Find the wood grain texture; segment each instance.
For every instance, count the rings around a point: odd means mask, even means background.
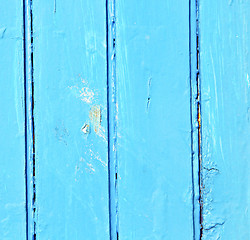
[[[1,54],[0,63],[0,121],[1,131],[0,144],[1,148],[0,153],[0,163],[1,167],[0,176],[0,238],[6,240],[18,239],[22,240],[26,239],[26,222],[25,197],[26,193],[25,189],[25,111],[24,88],[23,55],[23,20],[22,1],[15,0],[10,5],[8,1],[1,1],[0,6],[0,50]]]
[[[250,151],[249,136],[250,130],[249,119],[250,113],[249,109],[250,99],[249,65],[250,59],[249,52],[250,40],[249,27],[250,17],[249,13],[250,9],[250,1],[213,1],[200,1],[200,58],[201,88],[202,140],[202,177],[203,218],[203,235],[202,239],[250,239],[250,216],[249,212],[250,200],[249,196],[250,182],[249,171],[250,173],[249,162]]]
[[[33,1],[34,59],[34,104],[36,160],[36,202],[37,214],[36,231],[37,239],[109,239],[108,159],[107,128],[106,42],[106,14],[105,1],[92,1],[56,1]]]
[[[147,1],[147,3],[121,0],[116,2],[116,66],[118,115],[117,130],[118,192],[119,239],[193,239],[192,171],[191,167],[190,90],[189,52],[189,1],[181,1],[174,5],[168,1]]]

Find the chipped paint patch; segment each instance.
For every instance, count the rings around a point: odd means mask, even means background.
[[[93,126],[95,133],[99,133],[99,132],[101,125],[101,109],[100,105],[95,105],[93,106],[92,106],[89,112],[89,117]]]
[[[92,103],[94,96],[94,92],[90,89],[88,87],[84,87],[80,89],[80,94],[81,100],[85,102],[90,104],[91,103]]]
[[[90,127],[88,123],[85,123],[81,129],[81,131],[85,134],[89,134],[90,132]]]
[[[91,132],[91,128],[94,129],[95,133],[106,141],[107,141],[105,132],[105,128],[101,126],[101,109],[100,105],[95,105],[93,106],[92,106],[89,112],[89,118],[91,122],[91,124],[85,122],[83,126],[82,125],[81,130],[84,134],[88,134]],[[95,101],[94,96],[99,94],[95,94],[93,90],[90,89],[88,85],[89,85],[88,82],[79,75],[79,77],[81,80],[81,85],[84,85],[82,86],[70,86],[68,87],[72,90],[73,94],[80,98],[84,102],[88,104],[91,104]],[[117,107],[118,109],[118,104]]]
[[[88,134],[91,132],[91,128],[93,129],[96,134],[97,135],[102,138],[103,138],[105,142],[107,141],[106,136],[105,128],[102,126],[101,125],[101,109],[100,105],[95,105],[93,106],[92,106],[89,112],[89,118],[91,122],[91,124],[88,123],[88,121],[82,126],[81,130],[84,134]]]

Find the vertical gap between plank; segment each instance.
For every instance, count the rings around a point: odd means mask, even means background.
[[[193,239],[195,240],[202,239],[202,234],[203,230],[202,223],[203,206],[202,191],[202,154],[201,147],[202,149],[201,136],[201,106],[200,101],[201,97],[200,82],[200,63],[199,65],[200,57],[199,34],[199,0],[189,0],[189,63],[190,91],[190,105],[191,137],[191,153],[192,185],[192,201],[193,207],[192,211],[193,225]]]
[[[23,0],[23,46],[24,76],[24,92],[25,114],[25,171],[26,205],[26,238],[27,240],[31,239],[36,240],[36,220],[35,222],[36,208],[35,206],[36,200],[35,169],[35,136],[34,113],[34,97],[33,64],[33,21],[32,4],[32,0]]]
[[[203,188],[202,167],[202,133],[201,106],[201,92],[200,85],[201,87],[200,70],[200,41],[199,37],[200,33],[199,28],[199,0],[196,0],[196,60],[197,58],[196,67],[196,74],[197,94],[197,112],[198,132],[198,160],[199,168],[198,166],[199,176],[199,193],[200,217],[199,222],[200,220],[200,240],[202,240],[203,236]]]
[[[119,220],[118,207],[118,174],[117,149],[117,117],[118,113],[117,104],[117,94],[116,71],[116,29],[115,6],[115,0],[106,0],[106,37],[107,51],[106,55],[107,59],[107,111],[108,133],[108,160],[109,200],[109,226],[110,240],[118,240],[119,236],[118,225]]]
[[[32,178],[33,176],[33,197],[32,201],[33,205],[33,216],[34,220],[33,231],[33,239],[36,240],[36,223],[35,219],[36,215],[36,180],[35,182],[36,174],[36,170],[35,151],[35,131],[34,112],[34,70],[33,51],[33,13],[32,9],[33,5],[33,0],[30,0],[30,19],[31,39],[31,84],[31,93],[32,91],[31,100],[31,115],[32,121],[31,119],[32,131],[32,155],[33,173]]]

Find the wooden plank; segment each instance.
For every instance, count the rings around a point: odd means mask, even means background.
[[[250,131],[249,119],[250,113],[249,109],[250,97],[249,66],[250,58],[249,54],[250,38],[249,28],[250,16],[250,2],[245,0],[241,1],[229,1],[225,0],[221,1],[200,1],[200,58],[201,88],[202,150],[202,184],[203,212],[203,235],[202,239],[250,239],[250,216],[249,212],[250,200],[249,195],[250,179],[249,175],[250,169],[249,160],[250,152],[249,135]]]
[[[25,202],[26,197],[25,176],[25,109],[23,59],[23,14],[22,1],[15,0],[10,5],[8,1],[1,1],[0,6],[1,11],[0,18],[0,50],[1,54],[0,63],[0,105],[0,121],[1,131],[0,144],[1,148],[0,155],[0,163],[1,167],[0,180],[0,233],[1,239],[26,239],[26,225],[25,221],[26,217]]]
[[[118,168],[118,213],[119,239],[193,239],[193,210],[191,154],[190,91],[189,46],[189,1],[181,1],[176,4],[165,1],[151,1],[143,2],[128,0],[116,2],[116,63],[117,69],[116,73],[117,85],[117,143],[115,147],[117,156]]]
[[[107,83],[106,64],[106,14],[105,1],[92,0],[80,1],[33,1],[34,58],[34,97],[35,101],[34,112],[35,126],[36,186],[36,204],[37,211],[36,234],[38,239],[109,239],[108,155],[107,130]]]

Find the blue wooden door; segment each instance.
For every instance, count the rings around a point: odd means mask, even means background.
[[[0,46],[1,54],[0,67],[0,110],[1,135],[0,142],[0,240],[47,240],[51,239],[94,240],[167,240],[250,239],[249,188],[250,129],[249,124],[250,115],[249,44],[250,3],[245,0],[206,1],[202,0],[180,1],[84,0],[71,1],[61,0],[15,0],[11,3],[0,0]]]

